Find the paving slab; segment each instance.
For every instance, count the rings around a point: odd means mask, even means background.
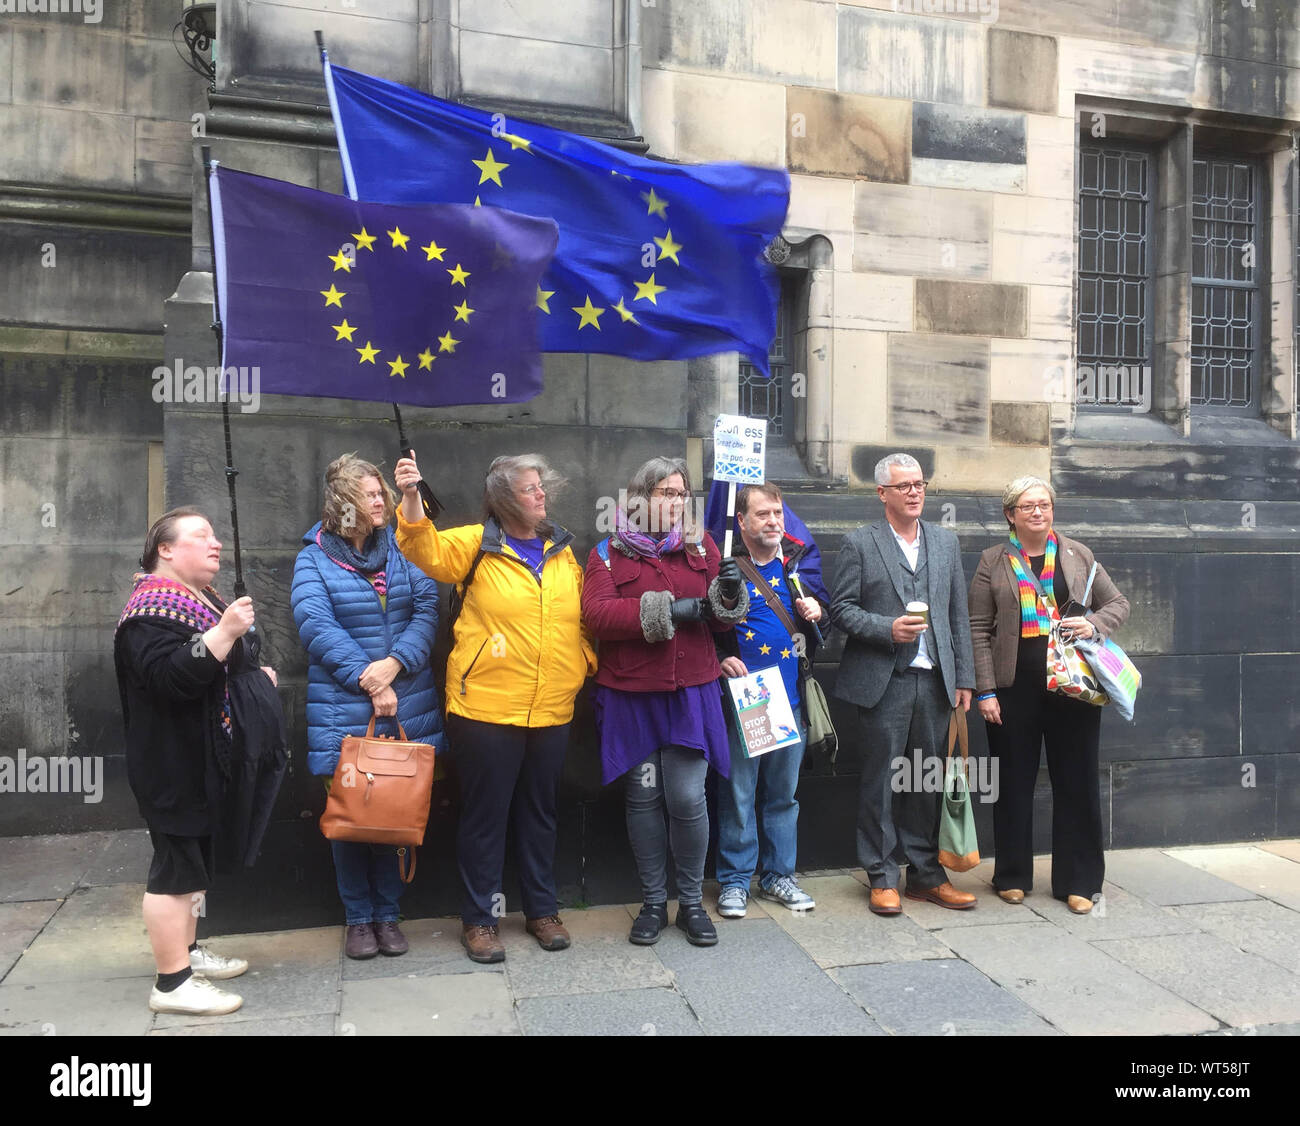
[[[84,981],[45,982],[23,985],[6,983],[0,986],[0,1035],[104,1036],[142,1036],[152,1027],[154,1015],[147,1007],[153,980],[153,974],[146,977],[104,979]]]
[[[277,1036],[287,1037],[335,1035],[336,1017],[333,1013],[297,1017],[234,1021],[217,1023],[214,1018],[204,1018],[204,1023],[194,1023],[154,1029],[148,1035],[158,1037],[193,1036]],[[243,1013],[242,1009],[230,1016],[237,1016]]]
[[[1241,950],[1267,959],[1293,974],[1300,975],[1300,914],[1269,900],[1259,900],[1237,904],[1209,904],[1170,909],[1200,930],[1216,935]]]
[[[1300,1022],[1292,1022],[1288,1023],[1253,1027],[1252,1034],[1261,1035],[1300,1036]]]
[[[1259,896],[1270,899],[1294,910],[1300,910],[1300,864],[1253,846],[1228,846],[1224,847],[1167,850],[1167,854],[1178,860],[1236,885]]]
[[[949,873],[949,880],[956,889],[976,895],[977,901],[975,907],[963,909],[944,908],[930,902],[910,899],[900,889],[900,898],[904,916],[930,931],[949,927],[996,924],[1024,920],[1024,907],[1003,902],[991,888],[992,862],[987,861],[966,873]],[[869,888],[869,878],[863,869],[853,871],[854,878]]]
[[[834,966],[949,957],[951,952],[922,926],[905,915],[890,917],[875,916],[868,909],[868,893],[865,886],[851,875],[805,878],[800,884],[818,902],[815,910],[796,913],[782,908],[774,921],[824,969]]]
[[[1094,947],[1159,985],[1233,1027],[1300,1021],[1300,976],[1286,972],[1258,955],[1246,953],[1213,934],[1197,934],[1100,941]]]
[[[403,920],[400,925],[410,947],[406,954],[395,957],[378,956],[363,960],[342,958],[342,975],[344,980],[367,980],[376,978],[426,976],[441,974],[480,973],[504,974],[505,964],[482,964],[471,961],[460,941],[462,926],[458,917]],[[507,958],[511,957],[522,944],[503,935],[507,945]],[[346,928],[340,926],[341,941],[345,941]]]
[[[886,1031],[896,1035],[1058,1035],[1057,1030],[1010,992],[1002,988],[967,963],[953,958],[920,962],[838,968],[828,972]]]
[[[153,977],[155,966],[141,911],[144,884],[83,888],[70,895],[5,978],[5,984],[82,981],[127,977]]]
[[[147,829],[135,830],[123,830],[109,834],[104,846],[83,875],[80,882],[82,886],[95,886],[125,883],[137,883],[146,878],[153,858],[153,847]]]
[[[809,1035],[880,1035],[881,1029],[774,921],[767,919],[727,928],[714,948],[690,947],[684,935],[673,927],[654,948],[663,964],[674,973],[678,990],[696,1014],[705,1033],[728,1035],[800,1034]]]
[[[245,1002],[235,1013],[205,1018],[204,1023],[231,1024],[253,1020],[276,1019],[338,1013],[342,935],[339,927],[309,929],[220,937],[204,941],[215,953],[247,959],[250,969],[238,978],[214,982],[217,987],[239,994]],[[192,1016],[180,1014],[158,1014],[154,1026],[158,1030],[196,1022]]]
[[[502,921],[501,933],[508,946],[506,969],[510,990],[516,1000],[530,997],[587,993],[605,993],[673,985],[671,976],[650,947],[635,946],[628,941],[628,914],[622,906],[566,911],[562,918],[572,938],[572,945],[564,951],[544,951],[525,930],[522,915]],[[510,942],[511,933],[517,933],[518,942]]]
[[[1065,903],[1054,898],[1048,891],[1034,892],[1027,896],[1024,904],[1032,913],[1085,940],[1139,937],[1193,932],[1198,929],[1194,919],[1149,903],[1108,880],[1103,885],[1101,898],[1094,902],[1093,910],[1085,915],[1075,915]],[[1050,873],[1041,870],[1035,861],[1035,886],[1050,889]]]
[[[700,1023],[682,996],[671,988],[646,988],[562,996],[543,996],[526,998],[518,1002],[518,1016],[525,1035],[633,1036],[703,1035]]]
[[[1160,987],[1085,941],[1044,921],[989,927],[966,927],[940,932],[940,936],[961,957],[1024,1002],[1062,1032],[1074,1035],[1160,1035],[1193,1033],[1217,1028],[1219,1022],[1172,992]],[[1187,936],[1176,936],[1166,941],[1183,942]]]
[[[504,974],[467,973],[407,978],[389,978],[343,982],[342,1008],[335,1028],[340,1035],[439,1036],[517,1035],[520,1031]]]
[[[1159,849],[1136,849],[1108,853],[1106,859],[1106,876],[1108,880],[1149,903],[1159,906],[1169,906],[1198,903],[1241,901],[1255,898],[1254,894],[1239,886],[1178,860]]]
[[[30,901],[14,903],[0,903],[0,980],[2,980],[57,910],[62,906],[63,900]]]
[[[1265,851],[1281,856],[1296,862],[1300,864],[1300,840],[1282,840],[1263,843],[1257,846]]]
[[[0,837],[0,902],[43,900],[66,897],[77,887],[83,876],[104,850],[113,834],[103,832],[28,837]],[[137,881],[148,872],[137,874]]]

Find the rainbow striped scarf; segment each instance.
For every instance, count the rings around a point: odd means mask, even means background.
[[[1008,537],[1016,552],[1009,555],[1012,567],[1016,577],[1021,613],[1021,638],[1031,638],[1049,635],[1052,620],[1058,617],[1054,594],[1054,579],[1058,542],[1054,530],[1049,532],[1046,545],[1044,563],[1039,579],[1046,601],[1040,599],[1038,590],[1020,557],[1028,558],[1014,532]]]

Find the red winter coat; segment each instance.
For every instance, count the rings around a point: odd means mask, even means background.
[[[600,641],[597,684],[632,692],[669,691],[714,681],[722,675],[711,634],[732,630],[732,624],[712,621],[678,623],[674,636],[668,641],[646,642],[641,628],[640,595],[647,591],[671,591],[674,598],[703,597],[718,573],[721,554],[707,533],[703,541],[704,555],[692,544],[661,558],[629,557],[614,538],[609,545],[609,566],[594,548],[589,555],[582,592],[582,616],[592,634]]]

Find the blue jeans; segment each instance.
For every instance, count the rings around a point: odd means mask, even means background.
[[[399,872],[396,850],[393,846],[334,840],[331,844],[339,893],[345,908],[346,924],[350,926],[370,922],[396,922],[399,914],[398,903],[405,887]]]
[[[735,886],[747,889],[756,870],[764,887],[780,876],[792,876],[796,869],[798,804],[795,794],[806,742],[806,729],[801,715],[796,714],[800,743],[750,759],[745,756],[733,718],[728,723],[731,757],[731,779],[718,778],[718,806],[719,828],[717,879],[721,887]]]

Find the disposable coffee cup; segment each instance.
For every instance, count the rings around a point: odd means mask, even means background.
[[[908,602],[905,609],[908,615],[921,617],[924,619],[926,628],[929,629],[930,625],[930,611],[927,603],[919,601]]]

